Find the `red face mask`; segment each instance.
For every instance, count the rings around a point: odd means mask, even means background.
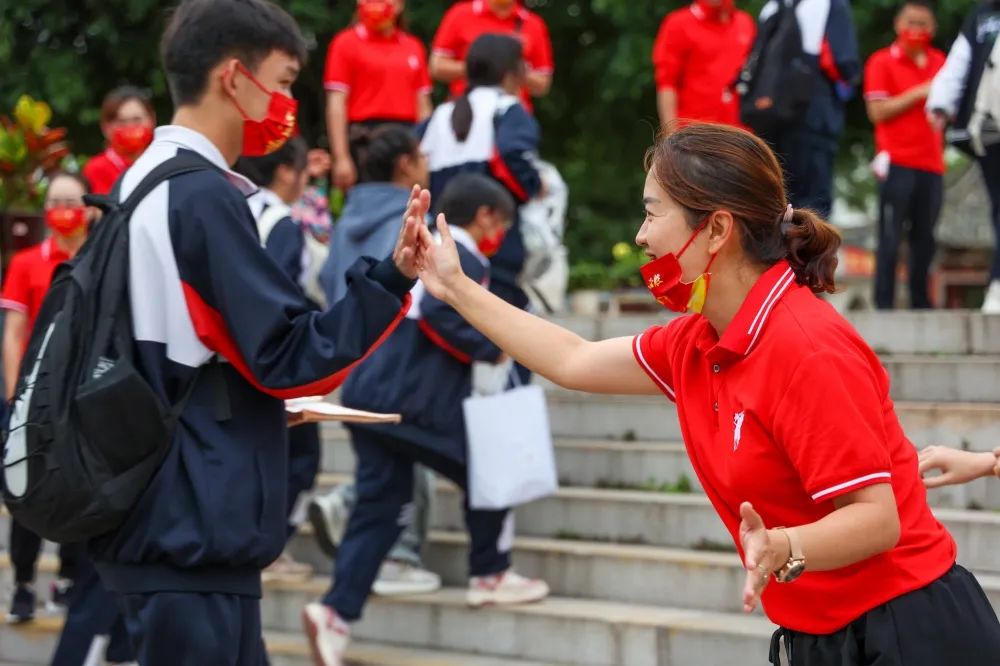
[[[380,32],[389,27],[394,27],[398,15],[398,11],[395,3],[385,0],[364,0],[358,4],[358,13],[360,21],[369,31],[376,32]]]
[[[49,208],[45,210],[45,218],[47,226],[54,232],[64,236],[74,236],[85,227],[87,223],[86,214],[86,208],[82,206],[59,206],[57,207]]]
[[[899,35],[899,39],[901,43],[907,50],[916,51],[924,51],[929,45],[932,38],[930,31],[923,29],[908,29],[902,31]]]
[[[506,234],[506,230],[502,228],[492,235],[484,238],[478,242],[478,247],[481,253],[487,257],[493,257],[498,253],[504,241]]]
[[[734,0],[723,0],[717,5],[713,4],[710,0],[695,0],[696,3],[706,15],[709,19],[718,20],[723,17],[731,15],[734,10]]]
[[[250,119],[238,102],[233,98],[237,108],[244,119],[242,156],[255,157],[269,154],[280,148],[294,134],[296,123],[297,101],[283,93],[267,90],[240,62],[236,68],[262,91],[270,95],[270,102],[266,116],[260,121]]]
[[[113,128],[110,139],[111,147],[118,153],[124,156],[137,156],[145,150],[152,141],[153,137],[153,130],[149,125],[126,125]]]
[[[648,289],[660,304],[672,311],[682,313],[690,311],[700,313],[704,308],[711,275],[708,271],[714,261],[715,254],[709,261],[703,273],[690,283],[682,283],[682,270],[679,259],[704,228],[708,221],[707,217],[695,230],[678,254],[667,254],[642,266],[640,270]]]

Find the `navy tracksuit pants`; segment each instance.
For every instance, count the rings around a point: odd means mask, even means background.
[[[359,619],[381,565],[405,526],[412,518],[413,464],[419,462],[441,473],[464,489],[468,483],[463,470],[456,465],[442,465],[437,457],[424,455],[421,447],[361,428],[351,428],[351,440],[358,461],[355,476],[357,502],[350,518],[336,558],[333,585],[322,601],[347,621]],[[509,510],[487,511],[470,509],[466,500],[465,521],[470,537],[469,572],[471,576],[484,576],[499,573],[510,568],[509,544],[500,544]]]
[[[109,662],[122,663],[135,661],[135,654],[127,634],[116,596],[104,587],[89,557],[82,555],[77,564],[78,571],[69,601],[66,619],[56,650],[52,658],[51,666],[80,666],[87,663],[87,658],[95,644],[95,637],[109,636],[105,657]]]
[[[290,428],[288,437],[289,441],[288,490],[286,510],[289,520],[287,538],[291,539],[295,532],[297,526],[291,524],[291,518],[301,494],[313,488],[320,467],[321,455],[321,439],[319,423],[307,423]]]

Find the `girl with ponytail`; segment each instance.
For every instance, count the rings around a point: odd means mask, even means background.
[[[994,664],[1000,651],[1000,624],[977,580],[956,562],[956,542],[930,511],[914,448],[903,432],[889,395],[889,379],[876,354],[846,320],[818,295],[834,291],[839,233],[814,212],[790,207],[780,166],[768,145],[749,133],[729,126],[693,123],[662,136],[647,153],[643,221],[635,240],[651,260],[641,271],[652,296],[670,310],[686,314],[634,336],[594,342],[506,304],[463,275],[442,215],[437,222],[443,241],[436,246],[425,229],[422,283],[518,362],[564,388],[600,393],[663,394],[675,404],[687,452],[706,494],[734,540],[746,572],[740,595],[746,613],[760,604],[778,628],[771,643],[770,662],[806,666]],[[423,215],[423,203],[416,201],[409,214]]]

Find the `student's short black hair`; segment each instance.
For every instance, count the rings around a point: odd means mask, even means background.
[[[183,0],[171,16],[161,42],[161,56],[174,105],[179,106],[197,103],[204,93],[210,71],[226,58],[238,58],[250,71],[255,71],[262,60],[275,50],[282,51],[305,63],[307,52],[306,43],[296,22],[287,12],[267,0]]]
[[[405,155],[416,156],[419,150],[419,141],[412,128],[399,124],[389,123],[371,129],[360,125],[351,129],[350,151],[358,172],[358,182],[391,182],[399,158]]]
[[[473,222],[479,209],[484,206],[490,210],[499,214],[506,220],[512,221],[516,213],[516,207],[513,197],[505,188],[492,178],[480,174],[470,173],[463,173],[453,177],[448,183],[440,197],[437,211],[444,214],[449,224],[465,227]]]
[[[248,178],[260,187],[269,187],[274,181],[278,167],[284,165],[292,168],[299,174],[306,169],[308,162],[308,147],[304,139],[300,136],[293,136],[281,148],[267,155],[256,157],[240,157],[235,166],[235,170]]]
[[[935,13],[936,3],[932,0],[904,0],[898,4],[897,17],[906,8],[912,6],[926,9],[932,13]]]

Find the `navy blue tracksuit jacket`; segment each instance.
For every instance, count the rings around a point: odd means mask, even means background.
[[[344,300],[325,312],[316,310],[261,246],[246,198],[256,187],[228,169],[223,156],[205,136],[181,126],[157,128],[153,144],[124,176],[121,195],[125,198],[150,170],[179,151],[193,151],[214,164],[219,170],[188,173],[158,187],[138,206],[130,224],[130,295],[139,369],[166,401],[175,402],[195,382],[167,457],[129,518],[117,532],[92,544],[101,576],[110,589],[126,595],[165,591],[260,595],[260,570],[280,555],[286,537],[287,431],[283,399],[327,393],[337,388],[357,361],[372,351],[405,315],[413,282],[402,276],[391,262],[362,259],[349,270],[350,288]]]

